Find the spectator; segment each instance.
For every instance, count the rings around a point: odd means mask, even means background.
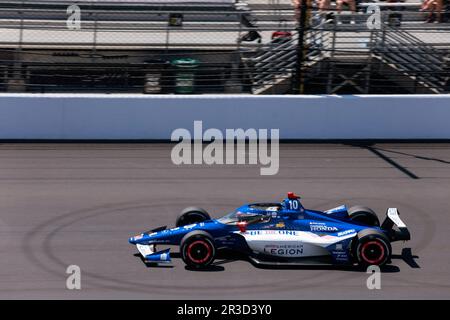
[[[429,11],[429,14],[426,20],[427,23],[432,23],[430,22],[439,23],[443,22],[443,18],[442,14],[444,7],[444,1],[442,0],[425,0],[422,5],[421,9],[419,10],[424,11]]]
[[[356,13],[356,0],[336,0],[336,8],[339,15],[342,11],[343,5],[346,4],[348,5],[352,14]],[[318,6],[320,11],[326,11],[330,10],[331,2],[331,0],[318,0]],[[353,24],[356,22],[352,18],[351,23]],[[338,24],[342,24],[339,18],[338,20]]]
[[[338,13],[341,13],[343,5],[346,4],[347,4],[352,12],[352,13],[356,13],[356,1],[354,0],[336,0],[337,8]]]
[[[295,12],[295,16],[297,23],[300,22],[301,14],[301,9],[303,2],[303,0],[291,0],[292,4],[294,7]],[[313,0],[305,0],[306,5],[308,10],[307,11],[306,18],[309,19],[312,7],[312,4]],[[317,0],[319,1],[321,0]]]
[[[291,0],[294,7],[295,13],[295,17],[297,24],[300,21],[301,11],[302,0]]]
[[[320,12],[326,12],[326,16],[322,16],[325,22],[326,21],[334,19],[334,12],[330,12],[331,10],[331,0],[317,0],[317,5]]]
[[[241,23],[245,26],[250,29],[247,33],[240,38],[240,41],[251,42],[256,40],[260,43],[262,38],[258,31],[257,32],[257,27],[256,25],[257,19],[255,19],[248,13],[243,13],[245,14],[241,14]]]
[[[356,12],[356,0],[337,0],[336,2],[337,6],[337,10],[338,14],[341,14],[343,5],[346,4],[348,5],[352,14],[355,14]],[[355,21],[353,17],[352,18],[350,22],[351,24],[355,24]],[[338,24],[342,23],[339,20],[338,19]]]
[[[331,0],[318,0],[318,7],[320,11],[326,11],[330,10]]]

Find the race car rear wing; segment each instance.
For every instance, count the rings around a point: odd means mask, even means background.
[[[400,219],[399,214],[397,208],[388,208],[386,213],[386,217],[383,223],[382,222],[381,228],[387,232],[391,242],[396,241],[401,241],[399,240],[407,241],[411,239],[411,237],[408,229],[404,222]]]

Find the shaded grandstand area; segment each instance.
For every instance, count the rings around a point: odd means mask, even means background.
[[[447,11],[443,13],[443,23],[425,23],[428,13],[419,11],[421,3],[416,0],[408,0],[403,3],[377,2],[381,9],[381,29],[368,29],[367,22],[370,15],[366,10],[371,1],[358,3],[358,12],[352,13],[345,8],[343,14],[337,14],[334,4],[324,13],[312,1],[305,30],[298,27],[298,15],[290,0],[190,0],[76,1],[81,10],[80,29],[69,28],[67,6],[74,4],[69,1],[43,0],[23,1],[0,1],[0,91],[9,92],[123,92],[146,93],[244,93],[263,94],[296,92],[321,94],[366,93],[449,93],[450,26]],[[194,61],[191,66],[178,66],[175,61],[182,59]],[[169,24],[175,18],[179,19],[179,25]],[[304,34],[304,42],[299,44],[299,34]],[[300,76],[301,90],[297,87]]]

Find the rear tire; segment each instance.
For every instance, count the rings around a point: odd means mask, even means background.
[[[215,260],[216,250],[213,239],[209,233],[203,231],[197,230],[198,231],[193,231],[185,235],[181,241],[180,250],[182,259],[188,267],[198,269],[205,268],[211,264]]]
[[[367,207],[361,206],[352,206],[348,211],[348,213],[350,220],[370,226],[380,226],[380,223],[378,217],[375,212],[371,209]]]
[[[371,229],[366,229],[361,231],[357,234],[355,244],[353,249],[354,253],[353,254],[359,266],[366,268],[371,265],[384,266],[390,259],[392,250],[389,239],[380,231],[375,230]]]
[[[211,218],[207,211],[201,208],[195,207],[188,207],[183,210],[179,215],[176,221],[176,227],[178,227],[201,222],[212,219]]]

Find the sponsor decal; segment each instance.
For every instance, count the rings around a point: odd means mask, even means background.
[[[338,233],[337,236],[342,236],[354,233],[356,232],[355,229],[352,229],[344,231]]]
[[[184,229],[191,229],[195,227],[196,226],[198,225],[196,224],[192,224],[184,226]]]
[[[163,261],[169,260],[168,259],[168,254],[166,253],[162,253],[160,256],[160,260]]]
[[[311,231],[322,232],[334,232],[338,231],[338,229],[337,227],[333,227],[324,225],[310,225],[310,227]]]
[[[166,239],[168,240],[157,240],[153,241],[153,240],[151,241],[155,244],[157,244],[160,243],[158,244],[170,243],[170,240]]]
[[[250,230],[246,232],[249,235],[276,235],[274,234],[284,235],[297,236],[297,235],[296,231],[290,230]]]
[[[142,239],[144,235],[142,234],[135,236],[134,239],[136,241]]]
[[[286,256],[298,256],[303,254],[303,245],[268,245],[264,247],[264,252],[271,255]]]
[[[341,205],[341,206],[334,208],[324,211],[324,213],[329,214],[335,213],[337,212],[345,209],[345,205]]]
[[[276,224],[275,227],[280,228],[284,228],[285,227],[285,223],[284,222],[280,222]]]
[[[293,236],[297,235],[295,231],[287,230],[280,230],[279,229],[278,234],[287,235],[293,235]]]
[[[333,253],[335,256],[335,261],[340,261],[344,262],[348,261],[348,255],[346,254],[338,254],[333,252]]]

